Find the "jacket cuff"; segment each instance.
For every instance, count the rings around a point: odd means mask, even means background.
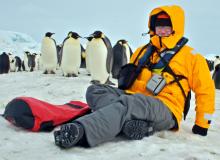
[[[208,129],[207,128],[203,128],[197,125],[194,125],[192,129],[192,131],[194,134],[198,134],[202,136],[206,136],[208,131]]]

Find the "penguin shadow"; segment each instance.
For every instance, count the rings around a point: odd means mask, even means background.
[[[71,73],[73,74],[69,73],[66,75],[63,74],[62,76],[65,77],[77,77],[79,76],[73,73]]]
[[[47,71],[47,70],[42,73],[44,74],[57,74],[53,71]]]

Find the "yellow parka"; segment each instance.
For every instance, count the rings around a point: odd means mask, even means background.
[[[191,89],[195,93],[196,103],[196,117],[195,124],[201,127],[205,128],[209,128],[211,117],[214,112],[215,91],[214,84],[209,71],[208,66],[205,59],[201,55],[197,53],[189,46],[185,45],[170,61],[169,65],[176,75],[181,75],[187,78],[179,81],[184,89],[186,96]],[[151,42],[160,51],[166,48],[172,49],[176,44],[183,36],[184,32],[184,13],[182,9],[178,6],[164,6],[156,8],[150,13],[149,24],[148,26],[150,30]],[[165,79],[166,79],[167,85],[163,89],[158,95],[153,97],[161,100],[170,110],[176,118],[178,123],[178,128],[182,119],[184,107],[185,99],[182,93],[180,88],[177,83],[167,84],[170,82],[174,80],[174,77],[170,74],[164,71],[162,74]],[[155,25],[154,27],[155,18],[158,13],[163,11],[166,12],[170,17],[172,24],[173,34],[168,37],[161,37],[161,44],[158,36],[154,32]],[[132,94],[137,93],[141,93],[147,96],[153,96],[150,92],[146,90],[146,84],[154,73],[146,68],[144,68],[134,83],[126,92]],[[130,60],[130,63],[133,63],[138,54],[143,47],[143,46],[135,51]],[[159,59],[158,54],[154,53],[152,59],[151,57],[151,62],[156,63]],[[145,52],[144,50],[141,56],[139,56],[139,60]]]

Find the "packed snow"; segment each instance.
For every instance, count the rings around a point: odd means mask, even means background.
[[[97,160],[117,159],[136,160],[156,159],[160,160],[162,159],[189,160],[198,159],[207,160],[220,159],[220,141],[216,140],[219,136],[220,130],[220,91],[216,89],[216,111],[207,137],[204,137],[192,134],[191,129],[194,123],[195,114],[194,109],[194,97],[191,101],[191,109],[186,121],[182,122],[181,128],[179,132],[164,131],[139,141],[131,141],[119,138],[114,141],[101,144],[96,147],[87,149],[78,147],[66,150],[61,149],[54,145],[53,132],[47,133],[33,133],[13,126],[3,118],[0,118],[0,155],[2,160],[19,160],[28,159],[35,160],[39,159],[54,160],[58,160],[62,159],[69,160],[75,159],[80,160],[96,159]],[[84,69],[81,69],[81,74],[76,78],[70,78],[62,77],[60,71],[55,75],[46,75],[42,74],[42,71],[30,72],[20,72],[0,75],[0,107],[0,113],[3,113],[5,105],[14,98],[20,96],[31,96],[55,104],[62,104],[72,100],[80,100],[85,101],[85,93],[86,89],[90,84],[90,78]]]
[[[54,144],[53,132],[42,132],[34,133],[14,126],[0,116],[0,159],[5,160],[21,160],[25,159],[36,160],[42,159],[49,160],[109,160],[125,159],[128,160],[144,160],[148,159],[155,160],[168,160],[172,159],[179,160],[216,160],[220,159],[220,142],[218,139],[220,132],[220,90],[216,90],[216,101],[215,103],[216,109],[211,126],[208,132],[208,136],[204,137],[192,134],[191,129],[194,123],[195,117],[195,102],[194,95],[191,101],[191,108],[186,121],[182,121],[181,128],[178,132],[165,131],[157,133],[150,137],[147,137],[142,140],[132,141],[119,137],[113,141],[101,144],[93,148],[88,148],[74,147],[67,150],[61,149]],[[85,95],[86,89],[90,84],[91,77],[87,75],[86,69],[81,69],[78,77],[71,78],[63,77],[59,69],[55,75],[46,75],[42,74],[42,71],[26,72],[12,72],[8,74],[4,74],[0,75],[0,113],[3,114],[5,107],[9,101],[16,97],[23,96],[27,96],[36,98],[55,104],[64,104],[71,100],[78,100],[85,101]],[[0,44],[7,44],[1,47],[1,50],[10,49],[16,51],[20,48],[22,51],[24,44],[13,46],[13,44],[21,43],[20,41],[16,43],[13,40],[14,34],[11,36],[6,35],[9,40],[2,39]],[[25,36],[23,43],[30,42],[30,45],[26,45],[27,47],[34,48],[37,46],[33,40]],[[4,34],[0,32],[0,36]],[[116,82],[114,78],[112,82]]]

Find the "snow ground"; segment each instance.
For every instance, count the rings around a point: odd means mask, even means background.
[[[42,159],[49,160],[95,160],[113,160],[122,159],[131,160],[144,160],[148,159],[155,160],[220,160],[220,142],[218,139],[220,132],[220,90],[216,90],[216,111],[210,128],[208,132],[208,136],[204,137],[192,134],[191,129],[194,123],[195,114],[194,109],[194,103],[195,101],[194,96],[191,101],[191,108],[187,120],[182,122],[180,132],[175,132],[167,131],[159,132],[152,136],[139,141],[131,141],[120,138],[116,138],[114,141],[105,143],[93,148],[88,149],[77,147],[66,150],[61,149],[55,146],[52,132],[48,133],[33,133],[13,126],[4,119],[0,117],[0,160],[21,160],[25,159],[36,160]],[[86,75],[86,71],[81,68],[81,74],[76,78],[70,78],[62,77],[60,71],[55,75],[43,75],[42,71],[30,72],[12,73],[0,75],[0,113],[4,113],[4,107],[9,101],[18,96],[30,96],[56,104],[62,104],[72,100],[80,100],[85,101],[85,96],[84,96],[86,89],[90,84],[90,77]]]

